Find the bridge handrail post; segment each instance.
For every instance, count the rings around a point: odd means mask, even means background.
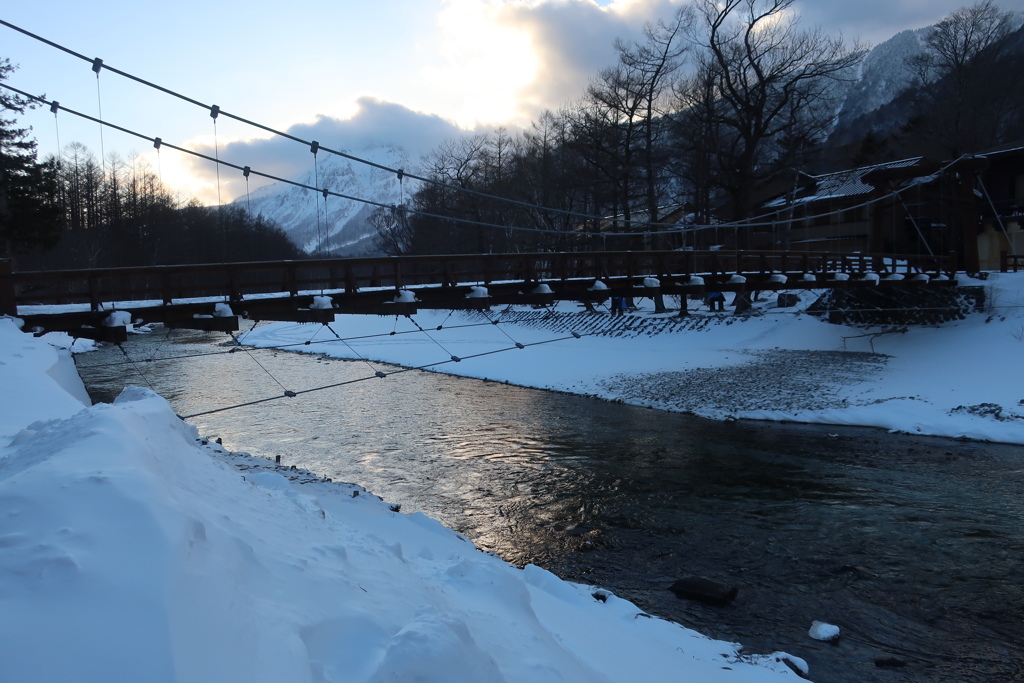
[[[88,288],[90,304],[90,310],[94,312],[101,310],[102,304],[102,300],[99,294],[98,288],[99,288],[97,275],[94,273],[90,273],[87,277]]]
[[[297,273],[298,263],[290,260],[286,265],[286,281],[285,283],[291,296],[298,296],[297,281]]]
[[[401,289],[404,285],[403,272],[403,268],[402,268],[404,261],[400,260],[396,260],[392,262],[393,264],[393,272],[394,282],[396,290]]]
[[[228,268],[228,277],[229,301],[241,301],[242,299],[238,278],[239,276],[237,267],[229,265]]]
[[[0,315],[7,315],[16,316],[17,312],[15,286],[11,262],[9,259],[0,259]]]
[[[162,269],[160,275],[161,291],[162,301],[164,305],[170,305],[173,299],[170,281],[170,274],[166,269]]]

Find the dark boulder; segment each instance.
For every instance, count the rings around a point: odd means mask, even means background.
[[[885,658],[877,658],[874,662],[876,667],[881,668],[901,668],[908,664],[904,661],[894,657],[887,657]]]
[[[703,577],[693,576],[688,576],[675,581],[669,588],[678,598],[694,600],[713,606],[724,606],[730,604],[738,594],[738,588]]]

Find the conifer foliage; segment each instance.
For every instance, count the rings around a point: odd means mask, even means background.
[[[206,207],[193,200],[183,202],[164,187],[157,176],[141,156],[125,159],[115,153],[99,162],[88,148],[79,143],[67,144],[58,156],[38,161],[36,144],[27,128],[18,127],[16,118],[33,104],[23,98],[0,91],[0,258],[11,258],[17,270],[60,269],[288,259],[302,256],[280,228],[262,216],[253,217],[237,206]],[[4,80],[15,68],[7,59],[0,59],[0,80]]]
[[[60,230],[60,215],[54,200],[56,176],[54,163],[37,163],[36,143],[30,138],[28,129],[17,127],[16,116],[24,113],[30,105],[25,99],[0,91],[0,258],[10,258],[15,252],[32,247],[51,247],[58,241]],[[0,81],[5,80],[15,68],[7,59],[0,59]]]

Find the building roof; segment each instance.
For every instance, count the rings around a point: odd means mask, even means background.
[[[789,193],[776,197],[763,205],[767,208],[785,207],[790,199],[795,203],[806,203],[825,199],[869,194],[875,188],[863,180],[871,172],[879,170],[911,167],[920,163],[924,157],[912,158],[819,175],[801,174],[804,182],[799,182],[794,196]]]

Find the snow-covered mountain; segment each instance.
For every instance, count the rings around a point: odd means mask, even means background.
[[[262,215],[278,224],[298,246],[311,254],[339,256],[366,255],[379,253],[374,244],[375,230],[367,223],[376,206],[332,196],[325,201],[321,193],[290,185],[277,183],[256,190],[248,197],[242,196],[234,202],[243,205],[248,201],[252,215]],[[397,179],[396,174],[328,153],[320,153],[316,170],[311,170],[303,177],[293,179],[303,184],[389,205],[399,205],[415,191],[415,181]],[[355,156],[391,168],[412,171],[409,155],[401,148],[389,146],[348,152]]]
[[[905,119],[910,95],[902,94],[916,84],[910,59],[925,52],[925,39],[931,27],[901,32],[871,49],[844,88],[837,119],[828,142],[832,150],[859,143],[868,133],[877,130],[882,138],[888,129]],[[332,197],[325,203],[320,193],[278,183],[256,190],[249,198],[251,213],[263,215],[280,225],[297,245],[311,254],[344,256],[381,254],[374,244],[376,231],[367,223],[376,206]],[[389,205],[401,204],[416,191],[418,183],[405,178],[403,187],[394,174],[323,152],[318,159],[317,179],[312,169],[297,182]],[[354,155],[391,168],[415,172],[416,163],[404,149],[394,146],[379,146],[349,151]],[[247,202],[244,196],[235,203]]]
[[[855,79],[850,83],[839,113],[838,128],[893,101],[897,96],[914,83],[914,74],[909,65],[911,59],[925,52],[924,41],[930,28],[905,30],[871,49],[859,65]]]

